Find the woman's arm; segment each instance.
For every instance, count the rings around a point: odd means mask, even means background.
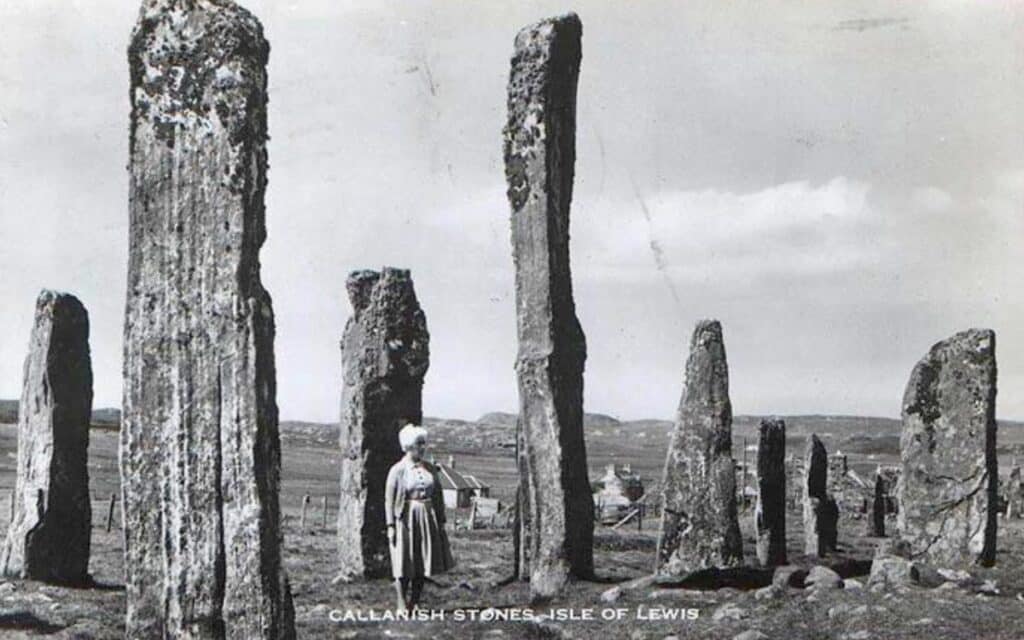
[[[398,464],[391,466],[386,480],[385,491],[385,517],[388,528],[395,525],[394,506],[396,493],[398,489]]]
[[[434,490],[432,498],[435,513],[437,520],[440,525],[444,525],[446,521],[446,517],[443,491],[438,471],[436,466],[432,466],[432,472],[434,483]]]

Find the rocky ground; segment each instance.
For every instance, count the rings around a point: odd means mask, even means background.
[[[426,587],[423,606],[444,613],[445,619],[424,622],[332,621],[346,612],[383,615],[392,602],[392,587],[385,581],[332,584],[335,549],[332,531],[333,511],[323,527],[320,496],[335,496],[337,454],[332,446],[315,438],[285,435],[283,501],[286,513],[286,562],[293,589],[299,638],[643,638],[844,639],[1018,639],[1024,626],[1024,521],[1000,522],[998,565],[972,571],[970,577],[927,569],[918,582],[872,587],[866,574],[842,579],[825,572],[812,586],[771,588],[771,572],[734,577],[732,587],[709,583],[702,588],[669,588],[629,582],[646,574],[653,562],[657,523],[647,519],[641,532],[630,524],[618,531],[597,529],[595,560],[599,581],[574,583],[562,599],[542,606],[530,606],[527,585],[493,586],[511,571],[509,532],[452,530],[451,537],[458,568]],[[13,580],[0,582],[0,638],[121,638],[124,601],[120,530],[105,531],[109,495],[117,489],[116,432],[94,429],[90,453],[90,482],[94,497],[93,549],[90,570],[97,584],[91,588],[74,589]],[[863,572],[878,540],[862,537],[863,521],[841,520],[840,553],[819,562],[803,558],[797,545],[801,537],[799,515],[788,514],[790,561],[808,570],[818,563]],[[460,464],[502,479],[511,473],[511,462],[501,448],[480,450],[452,440]],[[14,476],[15,427],[3,424],[0,437],[0,527],[6,528],[7,498]],[[754,565],[750,512],[741,515],[747,564]],[[497,609],[484,615],[519,617],[520,621],[459,621],[491,606]],[[302,496],[312,495],[305,532],[299,526]],[[615,455],[595,443],[594,459],[609,459]]]

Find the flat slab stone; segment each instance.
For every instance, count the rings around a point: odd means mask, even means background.
[[[901,439],[901,474],[897,486],[900,507],[897,522],[898,535],[910,544],[912,557],[925,559],[938,566],[993,564],[996,554],[998,465],[996,454],[996,338],[993,330],[969,329],[934,345],[923,359],[914,367],[903,398],[903,429]]]
[[[14,513],[0,555],[0,571],[3,575],[59,583],[87,583],[92,519],[87,464],[91,408],[93,396],[88,314],[80,301],[72,295],[43,290],[36,301],[35,318],[24,368],[24,384],[19,407],[17,468],[14,493]]]

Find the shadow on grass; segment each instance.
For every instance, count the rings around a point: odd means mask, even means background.
[[[51,634],[63,630],[65,627],[54,625],[48,622],[41,620],[31,613],[26,611],[21,611],[8,614],[0,614],[0,630],[13,630],[37,632],[41,634]]]

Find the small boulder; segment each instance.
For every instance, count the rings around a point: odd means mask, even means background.
[[[812,568],[805,579],[805,584],[810,588],[815,590],[822,589],[841,589],[843,586],[843,579],[834,571],[826,567],[818,565]]]
[[[733,640],[769,640],[769,636],[757,630],[748,630],[734,637]]]
[[[601,594],[600,598],[602,602],[609,603],[613,603],[617,601],[621,596],[622,592],[621,588],[616,586],[606,590]]]
[[[747,614],[746,611],[733,603],[725,603],[716,609],[712,616],[712,622],[719,622],[727,620],[739,620],[745,618]]]
[[[784,594],[784,588],[777,586],[773,584],[756,590],[754,594],[755,600],[761,601],[766,600],[776,599]]]
[[[788,587],[794,587],[798,586],[796,578],[802,571],[799,567],[791,565],[785,565],[777,567],[774,571],[772,585],[784,589]]]

